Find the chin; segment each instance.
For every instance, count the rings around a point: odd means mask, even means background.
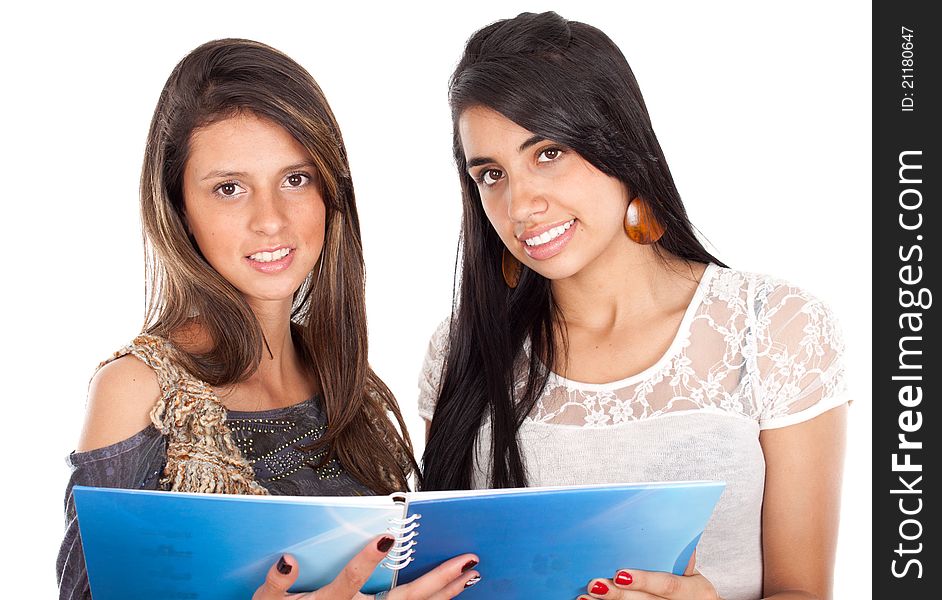
[[[267,302],[284,302],[293,303],[294,296],[298,288],[297,287],[290,289],[286,286],[285,288],[271,289],[273,288],[263,289],[248,289],[240,290],[247,301]]]
[[[550,268],[548,267],[543,267],[538,269],[528,266],[530,269],[542,277],[551,281],[562,280],[573,276],[579,272],[579,269],[574,267],[566,267],[562,266]]]

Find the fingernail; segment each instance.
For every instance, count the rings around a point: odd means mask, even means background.
[[[285,575],[289,574],[292,570],[292,566],[285,561],[283,556],[280,557],[276,567],[279,573]]]
[[[377,545],[377,549],[382,552],[388,552],[392,547],[394,543],[394,538],[386,536],[380,539]]]
[[[621,585],[630,585],[633,581],[633,577],[629,572],[625,571],[619,571],[616,575],[614,579],[615,583]]]
[[[474,560],[470,560],[462,567],[461,572],[463,573],[475,567],[478,563],[478,561]]]
[[[476,575],[470,579],[465,583],[464,588],[469,588],[473,586],[478,583],[481,579],[481,577]]]
[[[592,594],[604,595],[608,593],[609,589],[603,582],[597,581],[590,590]]]

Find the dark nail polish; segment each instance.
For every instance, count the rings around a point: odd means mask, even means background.
[[[461,572],[463,573],[475,567],[478,563],[478,561],[474,560],[470,560],[462,567]]]
[[[280,557],[276,567],[278,572],[284,575],[290,574],[292,570],[292,566],[285,561],[283,556]]]
[[[481,579],[481,577],[479,576],[474,576],[465,583],[464,588],[469,588],[473,586],[478,583]]]
[[[392,547],[394,543],[394,539],[391,537],[382,537],[377,544],[377,549],[382,552],[388,552]]]
[[[607,594],[609,590],[608,586],[601,582],[596,582],[590,590],[592,594],[596,594],[603,595]]]
[[[633,577],[629,572],[625,571],[619,571],[614,579],[614,583],[621,585],[630,585],[633,581]]]

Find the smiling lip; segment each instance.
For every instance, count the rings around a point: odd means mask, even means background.
[[[280,244],[274,246],[257,249],[250,252],[244,256],[248,257],[262,252],[267,252],[272,253],[282,249],[287,249],[293,252],[294,248],[288,245],[284,244]]]
[[[254,269],[260,272],[268,274],[272,274],[281,272],[289,268],[294,259],[295,249],[289,247],[284,245],[280,245],[267,249],[258,250],[243,258]],[[249,257],[262,252],[267,252],[272,253],[282,249],[289,250],[287,254],[280,259],[267,262],[262,262]]]
[[[528,240],[554,228],[564,225],[571,221],[575,221],[575,219],[568,219],[566,220],[550,224],[527,230],[517,236],[518,240],[524,243]]]
[[[562,251],[575,234],[577,221],[573,220],[572,225],[559,236],[545,243],[534,246],[528,246],[524,240],[529,239],[544,232],[569,222],[556,223],[547,227],[543,227],[525,232],[526,237],[521,236],[522,247],[525,253],[530,257],[536,260],[546,260],[555,256]]]

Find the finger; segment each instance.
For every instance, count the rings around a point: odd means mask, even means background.
[[[432,595],[428,600],[447,600],[456,597],[467,589],[472,587],[481,581],[481,575],[477,570],[471,569],[460,576],[447,585],[438,592]]]
[[[614,587],[621,590],[636,592],[643,592],[658,597],[672,599],[690,597],[696,597],[706,591],[703,578],[699,576],[679,576],[669,573],[650,571],[621,569],[617,572],[613,580],[593,580],[606,582],[611,581]],[[592,581],[590,584],[590,592],[593,596],[608,598],[615,597],[610,595],[600,595],[591,592]],[[630,598],[630,596],[620,596],[619,597]]]
[[[608,595],[601,596],[609,600],[664,600],[663,598],[642,592],[619,590],[617,588],[610,591]],[[585,595],[580,595],[577,600],[596,600],[597,596]]]
[[[394,543],[394,539],[386,534],[373,539],[356,555],[350,560],[332,582],[319,590],[314,596],[318,598],[333,599],[348,599],[354,597],[364,585],[380,562],[384,559]]]
[[[664,600],[663,598],[649,594],[645,592],[641,592],[618,590],[616,590],[603,597],[609,600]],[[597,597],[589,595],[580,595],[577,600],[596,600]]]
[[[607,600],[664,600],[656,596],[643,591],[626,589],[622,586],[615,584],[613,580],[601,579],[593,579],[587,586],[589,594],[579,596],[579,600],[593,600],[597,598],[603,598]]]
[[[480,580],[480,573],[475,569],[479,559],[475,554],[462,554],[442,563],[434,569],[410,583],[395,587],[390,593],[389,600],[433,599],[437,600],[451,598],[458,595],[467,587],[471,587]]]
[[[602,579],[593,579],[587,586],[587,590],[592,597],[599,598],[617,599],[621,598],[620,590],[614,587],[612,580]]]
[[[282,600],[288,590],[298,578],[299,570],[297,567],[297,562],[291,555],[284,555],[269,569],[264,582],[256,591],[253,595],[253,600]]]
[[[695,573],[696,559],[696,548],[691,556],[691,557],[686,568],[685,567],[684,575],[687,576],[693,575]]]

